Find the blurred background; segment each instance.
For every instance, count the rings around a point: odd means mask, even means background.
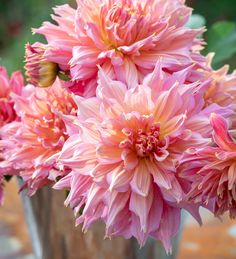
[[[0,0],[0,65],[6,66],[9,72],[9,73],[15,70],[22,70],[24,57],[24,49],[25,43],[39,41],[44,42],[44,38],[39,35],[32,35],[31,29],[39,27],[43,21],[50,20],[50,15],[52,12],[52,8],[58,5],[69,3],[71,6],[76,1],[72,0],[65,1],[67,0],[21,0],[23,1],[15,0]]]
[[[68,2],[73,5],[75,1],[55,0],[0,0],[0,65],[6,66],[9,72],[23,69],[24,51],[24,46],[26,42],[44,41],[44,39],[37,35],[32,35],[31,28],[39,27],[43,21],[50,20],[50,14],[53,6],[62,4]],[[231,65],[231,70],[236,69],[236,0],[187,0],[187,4],[194,8],[195,15],[188,25],[192,27],[206,26],[208,30],[203,36],[208,44],[203,52],[205,54],[209,52],[217,52],[213,64],[214,68],[218,68],[226,63]],[[197,258],[206,259],[231,259],[236,258],[236,225],[234,221],[230,221],[226,216],[223,222],[218,219],[213,218],[209,213],[203,211],[205,225],[201,228],[188,217],[187,218],[181,242],[178,259],[193,259]],[[6,191],[7,195],[4,207],[0,209],[0,259],[33,259],[31,244],[24,219],[23,210],[19,196],[17,192],[17,186],[16,182],[12,181],[6,185]]]

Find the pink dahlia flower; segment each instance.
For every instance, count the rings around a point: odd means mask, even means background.
[[[97,90],[97,97],[87,99],[80,97],[76,97],[79,112],[78,117],[64,117],[71,136],[65,143],[61,153],[57,157],[58,167],[69,167],[73,171],[63,178],[54,187],[58,189],[69,188],[70,193],[66,201],[77,212],[83,213],[77,218],[77,224],[83,223],[85,231],[96,219],[102,219],[106,225],[106,236],[121,235],[128,238],[134,235],[143,246],[149,235],[162,241],[167,251],[171,250],[170,239],[177,233],[180,222],[180,213],[185,193],[186,186],[184,181],[179,181],[176,171],[186,149],[193,146],[197,147],[208,144],[208,139],[204,139],[199,132],[192,130],[188,121],[201,110],[203,97],[201,93],[201,87],[198,83],[191,85],[184,85],[186,71],[166,77],[158,64],[155,71],[145,78],[142,85],[137,85],[131,89],[121,82],[112,80],[101,70],[99,74],[99,84]],[[197,209],[190,205],[188,209],[198,218]],[[195,120],[195,125],[200,121],[198,116]]]
[[[117,79],[124,82],[124,79],[121,72],[128,71],[134,76],[135,83],[142,81],[142,75],[152,71],[155,66],[156,62],[162,58],[163,66],[167,69],[172,71],[188,65],[196,61],[201,61],[203,57],[194,51],[200,47],[201,41],[195,37],[202,31],[189,29],[184,27],[191,13],[191,9],[185,6],[183,0],[146,0],[142,1],[132,0],[77,0],[77,8],[76,10],[67,5],[59,6],[54,9],[56,15],[51,16],[57,23],[57,25],[45,22],[41,28],[33,30],[36,32],[44,35],[48,42],[48,48],[45,53],[45,57],[49,60],[58,64],[62,70],[68,71],[72,79],[76,84],[71,86],[74,92],[78,88],[84,88],[95,89],[98,69],[97,65],[113,69]],[[131,82],[125,82],[130,85]]]
[[[6,70],[4,67],[0,67],[0,129],[5,125],[9,124],[13,121],[18,120],[16,113],[14,109],[14,101],[12,97],[13,94],[19,94],[20,96],[23,86],[23,78],[20,72],[14,72],[11,77],[10,79],[8,76]],[[2,205],[4,196],[3,195],[3,187],[4,179],[2,175],[0,175],[0,205]],[[0,161],[3,161],[3,156],[0,149]]]
[[[214,113],[211,116],[211,122],[213,129],[213,135],[214,145],[194,150],[190,150],[191,155],[187,159],[184,172],[181,174],[192,181],[192,188],[188,196],[189,196],[190,200],[194,201],[198,203],[206,204],[210,203],[213,208],[213,212],[217,216],[221,215],[225,212],[229,211],[230,217],[235,219],[236,215],[236,143],[234,137],[233,132],[229,131],[226,120],[221,116]]]
[[[0,129],[0,149],[2,150],[4,161],[0,163],[0,172],[4,173],[8,170],[14,169],[20,171],[20,175],[24,179],[29,190],[29,194],[32,194],[39,188],[53,180],[64,172],[59,172],[57,168],[51,164],[47,164],[46,161],[49,157],[60,151],[65,141],[68,137],[65,124],[60,116],[65,115],[76,114],[75,106],[72,95],[62,88],[58,79],[51,88],[44,89],[35,87],[31,85],[27,85],[23,90],[21,96],[17,95],[14,96],[15,108],[20,120],[6,125]]]
[[[227,65],[223,66],[223,67],[216,71],[211,68],[211,63],[214,56],[215,55],[212,54],[208,55],[208,68],[210,69],[202,70],[202,72],[205,80],[210,79],[212,80],[211,83],[210,87],[208,89],[205,94],[205,99],[207,104],[216,103],[219,105],[224,106],[224,107],[232,104],[236,105],[236,71],[235,71],[231,74],[229,74],[229,66]]]
[[[14,102],[12,98],[12,94],[20,94],[22,90],[23,86],[23,78],[20,72],[16,72],[12,74],[11,78],[9,78],[6,71],[4,67],[0,67],[0,127],[15,120],[16,119],[16,115],[13,105],[14,107]]]

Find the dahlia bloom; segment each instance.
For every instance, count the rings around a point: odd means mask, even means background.
[[[44,58],[44,54],[46,47],[42,44],[37,42],[32,45],[28,44],[27,43],[25,47],[26,51],[25,54],[25,59],[26,65],[25,65],[27,80],[30,83],[36,86],[43,87],[48,87],[52,85],[56,79],[58,71],[58,66],[54,63],[46,60],[45,56]]]
[[[20,96],[23,86],[23,78],[20,72],[14,72],[11,77],[10,79],[8,76],[6,70],[4,67],[0,67],[0,128],[9,123],[13,121],[18,120],[17,115],[14,109],[14,101],[12,97],[13,94],[19,94]],[[3,176],[0,175],[0,205],[2,205],[4,196],[3,189],[3,184],[4,180]],[[4,159],[0,149],[0,162]],[[1,141],[1,136],[0,139]]]
[[[35,29],[34,32],[42,34],[46,37],[48,44],[45,54],[46,59],[58,64],[63,71],[67,71],[76,85],[71,86],[72,90],[76,92],[76,88],[89,88],[90,92],[95,91],[98,68],[98,65],[106,69],[114,70],[115,78],[127,84],[136,84],[141,82],[144,75],[152,71],[155,66],[156,62],[162,58],[163,66],[167,69],[173,71],[204,59],[198,52],[201,47],[201,40],[195,37],[203,31],[189,29],[184,27],[191,13],[191,9],[185,6],[184,0],[146,0],[142,1],[132,0],[77,0],[77,8],[76,10],[67,5],[58,6],[54,9],[55,15],[51,17],[57,22],[57,26],[46,21],[40,29]],[[133,82],[126,81],[122,74],[127,73],[133,74]]]
[[[213,129],[213,138],[214,142],[212,146],[208,146],[203,148],[194,150],[195,149],[190,150],[190,154],[185,163],[185,169],[182,173],[182,176],[192,181],[192,188],[188,195],[190,200],[199,203],[206,204],[210,203],[213,211],[216,216],[220,216],[225,212],[229,211],[230,217],[235,219],[236,215],[236,144],[233,133],[228,128],[227,121],[221,116],[214,113],[211,116],[211,122]]]
[[[214,56],[213,54],[209,54],[207,58],[208,60],[208,69],[202,71],[204,78],[204,80],[211,79],[211,84],[205,94],[205,99],[207,104],[216,103],[219,105],[224,106],[224,107],[232,104],[236,105],[236,71],[235,71],[231,74],[229,74],[229,67],[230,66],[226,65],[216,71],[211,68],[211,63]]]
[[[206,86],[197,83],[190,85],[183,84],[186,78],[186,71],[182,71],[167,78],[158,63],[154,72],[146,76],[142,85],[137,85],[131,89],[122,82],[112,80],[101,69],[99,73],[99,84],[97,90],[97,97],[89,98],[75,97],[79,110],[77,117],[63,117],[70,132],[70,137],[65,143],[61,152],[56,157],[59,168],[67,167],[72,170],[68,175],[64,177],[55,185],[56,189],[70,188],[70,193],[65,203],[73,208],[76,213],[82,213],[77,219],[77,224],[83,223],[83,229],[87,230],[94,220],[101,219],[106,223],[106,236],[121,235],[127,238],[136,237],[142,246],[145,242],[149,235],[161,240],[167,251],[171,251],[171,238],[177,233],[180,222],[180,214],[184,199],[186,186],[184,181],[179,181],[176,169],[181,161],[185,150],[192,146],[197,147],[208,144],[208,139],[201,136],[200,132],[195,132],[188,121],[201,110],[204,103],[203,95],[201,89]],[[198,219],[197,206],[188,206],[187,209]],[[196,116],[195,124],[202,121]]]
[[[75,114],[75,104],[71,94],[65,89],[63,89],[59,80],[57,80],[52,87],[43,89],[28,85],[23,89],[21,96],[17,95],[13,97],[15,104],[15,108],[20,120],[8,124],[0,129],[0,148],[2,151],[4,161],[0,162],[0,173],[4,173],[8,170],[14,169],[18,171],[20,176],[24,179],[29,190],[29,194],[33,194],[37,189],[48,183],[64,172],[59,172],[57,168],[52,164],[45,164],[47,158],[60,151],[65,141],[68,137],[65,124],[61,118],[62,114]]]
[[[23,86],[23,78],[20,72],[14,72],[11,77],[12,78],[9,78],[6,71],[4,67],[0,67],[0,127],[15,120],[16,119],[16,115],[13,105],[14,107],[14,102],[12,98],[12,93],[21,95],[20,94],[22,90]]]

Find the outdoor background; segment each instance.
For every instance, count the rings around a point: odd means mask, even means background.
[[[73,5],[75,0],[66,1],[60,0],[0,0],[0,65],[5,65],[10,73],[15,70],[23,70],[24,50],[24,46],[26,42],[34,42],[38,40],[43,41],[41,37],[36,35],[32,36],[31,28],[39,27],[43,21],[50,20],[50,15],[53,6],[69,2]],[[195,16],[190,25],[193,27],[198,27],[205,24],[208,30],[203,36],[208,44],[203,54],[214,51],[216,55],[213,66],[218,68],[226,63],[231,64],[231,70],[236,69],[236,0],[188,0],[186,3],[194,8],[194,13],[201,16]],[[236,228],[235,221],[230,221],[226,216],[223,223],[209,215],[209,214],[203,211],[205,225],[200,229],[189,217],[185,226],[178,259],[231,259],[236,258]],[[0,259],[28,259],[33,258],[32,251],[24,219],[23,211],[17,191],[17,186],[14,181],[6,185],[6,191],[7,195],[4,207],[0,209]]]

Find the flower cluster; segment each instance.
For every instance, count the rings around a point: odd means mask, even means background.
[[[54,188],[60,190],[65,189],[70,191],[65,203],[73,209],[77,217],[76,224],[83,224],[83,230],[87,230],[95,220],[102,220],[105,224],[105,235],[109,237],[120,235],[126,238],[135,237],[142,247],[150,235],[162,242],[167,252],[171,252],[171,238],[178,233],[182,210],[188,210],[201,225],[199,206],[205,206],[217,216],[229,211],[231,218],[236,217],[236,144],[234,131],[236,106],[236,73],[229,74],[227,65],[216,71],[211,66],[212,53],[206,57],[199,53],[204,44],[199,36],[204,30],[187,29],[186,24],[191,14],[191,9],[185,6],[185,0],[77,0],[77,9],[64,5],[56,7],[52,17],[57,24],[46,22],[33,32],[44,34],[47,44],[36,43],[26,45],[26,74],[30,84],[21,89],[22,81],[16,73],[10,82],[3,71],[0,83],[1,104],[0,121],[0,181],[6,173],[22,176],[30,196],[47,184],[54,183]],[[0,182],[0,202],[2,190]]]

